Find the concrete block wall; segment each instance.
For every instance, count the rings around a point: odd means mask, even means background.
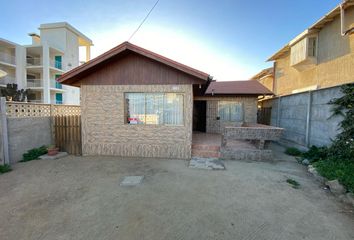
[[[22,160],[22,155],[30,149],[37,148],[43,145],[48,145],[52,144],[51,125],[50,117],[30,117],[26,118],[8,118],[7,122],[8,132],[9,151],[10,163],[15,163]]]
[[[271,116],[271,125],[280,127],[285,129],[282,139],[284,142],[291,145],[293,143],[299,146],[308,147],[315,145],[317,146],[330,145],[332,140],[339,132],[338,125],[343,118],[336,116],[331,118],[333,106],[327,103],[334,98],[342,96],[339,86],[330,88],[295,94],[272,99],[261,102],[262,107],[272,107]]]

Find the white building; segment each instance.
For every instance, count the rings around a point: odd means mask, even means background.
[[[86,61],[90,61],[90,47],[93,45],[90,39],[66,22],[59,23],[41,24],[39,28],[41,34],[29,33],[32,38],[32,45],[19,45],[10,41],[0,38],[0,70],[6,71],[7,75],[0,79],[0,86],[5,86],[9,83],[14,83],[18,84],[18,89],[30,89],[28,97],[28,102],[38,102],[56,104],[80,104],[80,89],[75,87],[62,85],[55,80],[60,75],[80,65],[79,52],[80,47],[85,48],[85,55]]]

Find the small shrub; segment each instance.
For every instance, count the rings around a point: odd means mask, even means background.
[[[0,174],[2,174],[8,172],[12,170],[10,165],[6,164],[4,165],[0,165]]]
[[[311,163],[314,162],[321,160],[323,160],[327,158],[329,153],[327,152],[329,151],[327,147],[326,146],[320,147],[312,146],[308,151],[303,153],[302,156],[303,158],[308,159]]]
[[[290,147],[286,149],[285,152],[287,154],[293,156],[301,156],[302,152],[298,149],[294,147]]]
[[[296,181],[297,180],[291,179],[290,178],[285,181],[290,184],[291,186],[292,184],[292,187],[296,189],[299,188],[300,184]]]
[[[354,193],[354,161],[346,160],[341,160],[332,158],[324,160],[321,160],[315,163],[314,164],[315,167],[320,174],[329,180],[333,180],[338,179],[338,181],[342,184],[350,191]]]
[[[42,147],[32,149],[23,154],[23,160],[20,161],[23,162],[34,160],[37,159],[42,155],[46,154],[47,152],[47,147],[45,146],[40,146]]]

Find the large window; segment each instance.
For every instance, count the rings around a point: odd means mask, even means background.
[[[152,124],[179,125],[183,125],[183,95],[176,93],[125,93],[125,98],[126,124]]]
[[[220,101],[218,107],[218,112],[220,119],[220,120],[224,121],[235,122],[242,122],[243,120],[243,107],[242,103],[238,102],[226,101]]]

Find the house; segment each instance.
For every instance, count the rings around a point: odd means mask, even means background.
[[[230,124],[239,125],[245,121],[256,123],[257,101],[257,96],[272,93],[256,81],[228,82],[214,82],[208,74],[192,68],[127,42],[125,42],[88,62],[62,75],[58,81],[64,84],[81,88],[82,146],[83,155],[111,155],[141,157],[158,157],[187,159],[191,157],[191,151],[193,131],[212,132],[220,133],[220,127]]]
[[[28,97],[29,102],[64,104],[80,104],[80,95],[79,88],[70,86],[63,86],[56,81],[59,76],[69,70],[79,65],[79,48],[84,47],[86,51],[86,61],[90,60],[90,48],[93,42],[86,36],[69,24],[65,22],[55,23],[41,24],[39,28],[41,34],[30,33],[32,40],[32,44],[28,45],[20,45],[4,39],[0,39],[0,69],[8,73],[7,76],[0,80],[0,85],[3,87],[10,83],[16,83],[20,89],[30,89]]]
[[[266,79],[260,81],[278,96],[330,87],[353,82],[354,78],[354,1],[347,1],[332,10],[318,21],[293,39],[282,48],[271,56],[268,61],[274,61],[274,79],[273,85],[271,74]],[[265,78],[263,70],[261,73],[252,78]]]
[[[274,68],[272,67],[270,68],[268,68],[264,69],[252,77],[251,80],[256,80],[266,87],[268,89],[273,92],[274,92]]]

